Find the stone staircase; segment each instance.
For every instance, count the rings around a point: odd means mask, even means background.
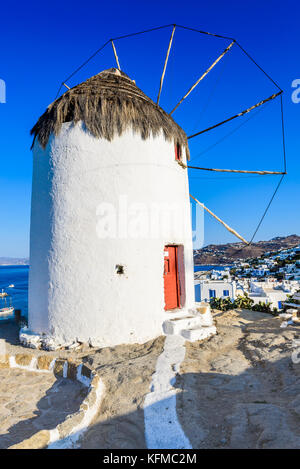
[[[209,304],[203,303],[196,303],[195,309],[186,311],[178,310],[166,313],[167,317],[163,324],[163,330],[166,335],[179,335],[189,341],[193,342],[199,340],[203,340],[217,333],[215,325],[214,327]]]

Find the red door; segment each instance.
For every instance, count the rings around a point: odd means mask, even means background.
[[[177,246],[166,246],[164,250],[164,288],[165,306],[165,310],[169,310],[174,309],[180,306],[179,280],[178,275],[178,250]]]

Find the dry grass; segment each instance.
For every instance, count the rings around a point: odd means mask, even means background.
[[[33,145],[36,137],[45,149],[51,134],[58,135],[64,122],[75,122],[83,121],[88,131],[97,138],[104,138],[111,141],[115,135],[120,135],[131,127],[135,133],[139,133],[143,139],[148,139],[151,135],[156,136],[162,131],[166,139],[178,143],[186,148],[187,157],[189,158],[187,136],[181,127],[160,107],[144,94],[126,74],[115,69],[108,69],[69,90],[51,104],[40,118],[31,131],[34,136]]]

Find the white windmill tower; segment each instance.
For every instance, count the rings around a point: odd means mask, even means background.
[[[53,102],[34,126],[32,203],[31,216],[29,294],[29,328],[32,334],[49,337],[57,344],[75,341],[89,342],[95,345],[110,346],[122,343],[144,342],[165,332],[176,333],[187,327],[183,334],[187,338],[202,338],[216,332],[209,319],[202,320],[201,315],[195,315],[193,255],[187,164],[189,157],[187,137],[184,131],[158,104],[175,29],[173,25],[156,104],[143,93],[129,77],[121,71],[114,44],[111,40],[118,68],[106,70],[71,89]],[[232,43],[188,92],[179,104],[233,45]]]
[[[186,166],[188,148],[186,135],[174,120],[140,90],[131,79],[117,69],[109,69],[91,78],[67,92],[50,106],[35,126],[34,162],[32,198],[29,295],[29,329],[36,333],[51,336],[59,343],[77,340],[105,346],[133,342],[142,342],[161,334],[169,310],[180,309],[182,314],[194,308],[193,257],[188,180]],[[156,216],[160,217],[155,227]]]

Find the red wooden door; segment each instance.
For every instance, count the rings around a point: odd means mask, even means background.
[[[165,306],[165,310],[169,310],[174,309],[180,306],[179,284],[178,271],[177,250],[177,246],[166,246],[164,250],[164,288]]]

